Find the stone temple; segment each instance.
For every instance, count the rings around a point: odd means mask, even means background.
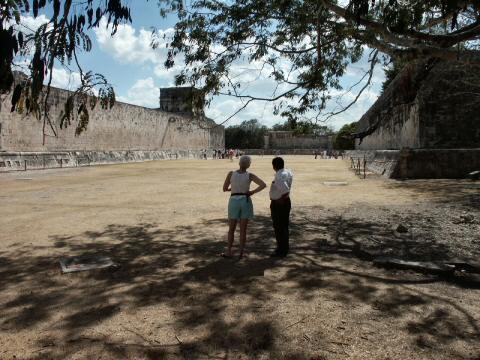
[[[301,150],[307,150],[302,152],[306,154],[311,154],[313,150],[328,150],[332,149],[333,135],[320,135],[316,136],[312,135],[297,135],[292,131],[269,131],[264,138],[264,144],[265,150],[280,150],[287,151],[290,153],[301,153]]]
[[[48,126],[43,129],[43,121],[39,121],[35,116],[10,111],[11,93],[3,100],[0,112],[0,171],[66,166],[74,166],[87,164],[153,160],[157,159],[199,157],[202,149],[224,149],[224,128],[205,116],[203,106],[204,100],[195,89],[189,87],[160,89],[160,106],[157,110],[128,104],[117,101],[112,109],[103,110],[98,103],[90,113],[90,118],[87,130],[76,137],[75,132],[76,124],[72,122],[67,128],[60,129],[60,121],[64,104],[70,93],[66,90],[52,88],[49,99],[50,113],[53,127]]]
[[[457,63],[447,63],[439,61],[409,65],[397,76],[373,105],[359,120],[357,129],[363,138],[356,141],[356,150],[366,156],[370,170],[395,178],[462,178],[470,172],[480,169],[480,66]]]

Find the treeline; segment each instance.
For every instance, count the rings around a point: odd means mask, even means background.
[[[287,121],[282,124],[275,124],[270,128],[262,124],[256,119],[244,121],[238,125],[233,125],[225,128],[225,140],[226,148],[251,149],[259,149],[264,147],[264,137],[268,131],[293,131],[294,134],[299,135],[321,136],[326,135],[335,135],[333,145],[335,149],[345,150],[354,148],[354,141],[350,137],[351,133],[356,132],[356,123],[348,124],[344,126],[336,133],[330,126],[304,121]]]

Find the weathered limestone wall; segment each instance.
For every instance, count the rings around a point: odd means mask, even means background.
[[[388,178],[397,179],[424,179],[447,178],[465,178],[469,173],[480,169],[480,148],[477,149],[413,149],[391,150],[362,150],[348,151],[345,153],[347,161],[351,157],[358,158],[356,157],[365,158],[367,163],[367,169],[372,172]]]
[[[467,66],[457,64],[449,65],[440,62],[427,76],[417,96],[419,104],[421,124],[420,128],[421,148],[480,148],[480,66],[471,65]]]
[[[187,114],[174,113],[140,107],[119,102],[110,110],[102,110],[99,104],[90,113],[90,119],[87,130],[78,136],[75,136],[76,121],[65,129],[60,129],[60,118],[64,104],[68,95],[68,91],[52,88],[50,98],[50,114],[57,137],[47,125],[45,138],[42,129],[43,123],[31,115],[27,116],[10,111],[11,97],[7,96],[3,101],[0,113],[0,151],[51,151],[84,150],[109,151],[120,150],[141,150],[146,151],[169,150],[195,150],[224,147],[224,130],[222,126],[217,126],[212,120],[197,118]]]
[[[391,177],[404,179],[411,178],[465,178],[469,173],[480,169],[480,149],[405,149],[400,151],[398,164],[395,172]]]
[[[480,66],[438,62],[430,64],[412,65],[399,74],[371,108],[363,115],[358,124],[358,131],[364,131],[369,128],[378,125],[376,130],[371,134],[365,137],[362,142],[356,141],[356,149],[363,150],[383,150],[409,148],[434,148],[438,149],[459,148],[473,148],[480,147],[480,103],[477,96],[471,94],[478,93],[480,86]]]
[[[417,148],[421,147],[420,134],[420,126],[419,121],[418,104],[414,102],[410,104],[394,105],[389,109],[380,111],[378,116],[382,117],[381,124],[376,132],[364,138],[361,144],[356,139],[356,148],[364,150],[385,149],[391,150],[394,149],[400,149],[404,147]],[[365,121],[363,117],[360,121],[359,128],[364,129],[369,126],[362,125]],[[365,115],[369,114],[370,110]]]

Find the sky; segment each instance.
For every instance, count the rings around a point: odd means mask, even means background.
[[[103,74],[114,87],[118,101],[156,109],[159,105],[159,88],[174,86],[174,76],[181,68],[180,62],[171,69],[165,69],[166,50],[165,43],[173,32],[175,17],[160,18],[156,0],[131,2],[132,23],[119,26],[117,33],[112,37],[105,21],[91,32],[93,47],[92,52],[80,54],[79,59],[84,71],[90,70]],[[378,97],[384,77],[382,66],[377,66],[372,81],[372,85],[367,88],[354,106],[344,113],[330,119],[326,124],[338,130],[342,125],[359,120]],[[237,64],[233,71],[243,84],[243,91],[267,97],[272,95],[276,84],[263,73],[258,77],[252,71],[246,70],[247,65],[254,68],[259,64],[251,63],[247,64]],[[245,120],[256,118],[264,125],[271,126],[285,120],[273,114],[274,102],[252,102],[243,110],[228,121],[225,126],[238,124]],[[226,96],[216,96],[205,110],[206,115],[221,124],[243,105],[240,99]],[[79,75],[72,66],[73,72],[57,65],[53,73],[52,86],[73,90],[79,82]],[[345,90],[358,81],[369,66],[367,59],[368,51],[365,51],[365,55],[358,63],[350,65],[341,81]],[[27,14],[21,20],[31,28],[36,28],[43,22],[48,21],[48,11],[35,19]],[[155,50],[150,47],[152,25],[157,28],[166,40]],[[342,99],[344,105],[355,98],[357,92],[347,92]],[[326,109],[332,110],[339,106],[332,100]],[[338,94],[343,92],[334,91],[333,94]]]

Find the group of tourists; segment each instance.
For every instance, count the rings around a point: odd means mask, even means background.
[[[317,159],[319,155],[321,159],[332,159],[332,158],[336,159],[340,156],[343,160],[344,155],[343,151],[327,150],[318,151],[320,150],[315,150],[313,152],[315,160],[316,159]]]
[[[238,149],[215,149],[211,150],[203,149],[201,151],[201,159],[207,160],[210,154],[212,157],[212,159],[230,159],[232,162],[235,156],[237,158],[244,154]]]
[[[232,247],[234,240],[234,234],[238,223],[240,227],[240,243],[239,258],[241,259],[244,255],[245,246],[247,239],[247,228],[249,220],[253,218],[253,205],[251,197],[266,188],[265,182],[257,176],[252,173],[247,171],[251,165],[251,160],[250,156],[242,155],[239,161],[239,169],[235,171],[230,171],[227,175],[223,187],[223,192],[230,192],[230,198],[228,204],[228,214],[229,224],[227,248],[225,252],[221,254],[224,257],[229,258],[233,257]],[[280,157],[275,157],[272,161],[272,165],[275,175],[271,185],[269,194],[271,215],[272,223],[276,239],[276,251],[270,256],[275,257],[286,257],[289,251],[289,218],[291,206],[290,193],[293,177],[292,172],[284,167],[284,160]],[[252,182],[258,186],[254,189],[250,191],[250,186]]]

